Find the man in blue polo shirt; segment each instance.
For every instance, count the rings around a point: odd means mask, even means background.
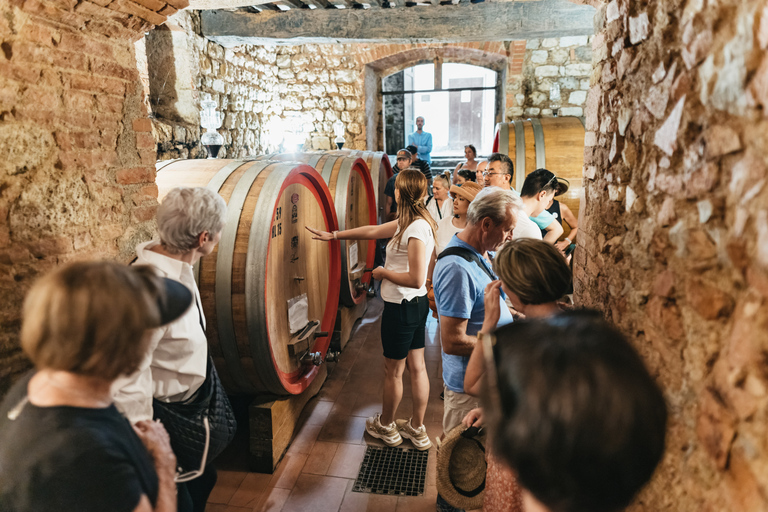
[[[466,229],[454,236],[439,257],[434,269],[433,284],[440,323],[444,388],[444,406],[443,429],[446,433],[461,423],[462,418],[471,410],[478,406],[477,400],[464,392],[463,384],[469,358],[477,342],[476,334],[482,326],[484,315],[484,292],[486,285],[497,279],[488,260],[488,252],[497,250],[500,246],[511,239],[517,218],[523,215],[521,199],[513,192],[495,187],[488,187],[478,193],[468,208]],[[512,322],[512,316],[505,302],[503,291],[501,297],[501,314],[498,327]],[[438,495],[438,510],[450,510],[441,499]]]

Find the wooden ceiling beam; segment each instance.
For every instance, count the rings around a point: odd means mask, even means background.
[[[541,0],[521,2],[488,2],[464,5],[443,5],[438,9],[431,6],[417,6],[410,8],[404,20],[400,9],[326,9],[313,11],[296,9],[282,13],[264,12],[258,15],[217,10],[202,11],[202,29],[204,36],[227,47],[249,44],[282,44],[372,42],[403,43],[430,42],[456,42],[475,41],[481,28],[484,41],[524,40],[539,38],[590,35],[594,33],[593,19],[596,9],[587,5],[577,5],[565,0]]]

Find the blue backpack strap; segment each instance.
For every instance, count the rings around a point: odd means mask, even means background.
[[[480,260],[480,256],[475,252],[463,247],[454,246],[445,248],[437,258],[437,261],[447,256],[458,256],[469,262],[472,262],[482,269],[485,274],[493,281],[497,280],[497,277],[492,273],[487,268]]]

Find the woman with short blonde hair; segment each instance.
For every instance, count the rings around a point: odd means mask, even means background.
[[[9,392],[0,410],[0,509],[21,512],[52,510],[150,512],[176,512],[176,491],[174,481],[176,462],[167,434],[160,423],[140,421],[132,429],[112,403],[111,386],[117,377],[135,372],[144,358],[149,342],[148,331],[174,321],[189,308],[193,298],[185,287],[158,277],[147,267],[129,267],[111,262],[80,262],[68,265],[40,279],[31,289],[25,301],[21,337],[21,347],[36,367],[36,371],[22,378]]]
[[[151,266],[159,275],[175,280],[188,288],[194,296],[194,306],[175,323],[152,333],[149,347],[139,370],[129,377],[120,379],[114,387],[114,396],[119,409],[132,422],[151,419],[159,414],[154,409],[154,401],[175,404],[187,404],[199,397],[198,391],[208,379],[216,379],[215,372],[208,372],[209,358],[205,317],[192,267],[203,257],[211,254],[219,241],[226,218],[226,203],[218,194],[204,187],[180,187],[170,190],[157,209],[157,219],[159,239],[139,244],[136,249],[137,256],[136,263]],[[197,512],[204,510],[207,499],[215,484],[217,475],[210,457],[200,460],[208,463],[203,467],[184,467],[185,472],[199,476],[178,484],[179,511]],[[173,436],[174,447],[190,446],[179,436]]]

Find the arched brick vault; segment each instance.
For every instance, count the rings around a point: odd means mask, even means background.
[[[377,45],[366,51],[359,52],[356,57],[358,64],[364,67],[366,118],[366,138],[368,148],[383,148],[382,125],[380,121],[382,113],[381,79],[391,74],[418,64],[435,62],[434,61],[470,64],[492,69],[498,73],[497,90],[496,121],[503,121],[505,108],[514,106],[514,95],[506,93],[507,76],[521,75],[523,69],[526,41],[512,41],[510,42],[477,42],[446,44]]]

